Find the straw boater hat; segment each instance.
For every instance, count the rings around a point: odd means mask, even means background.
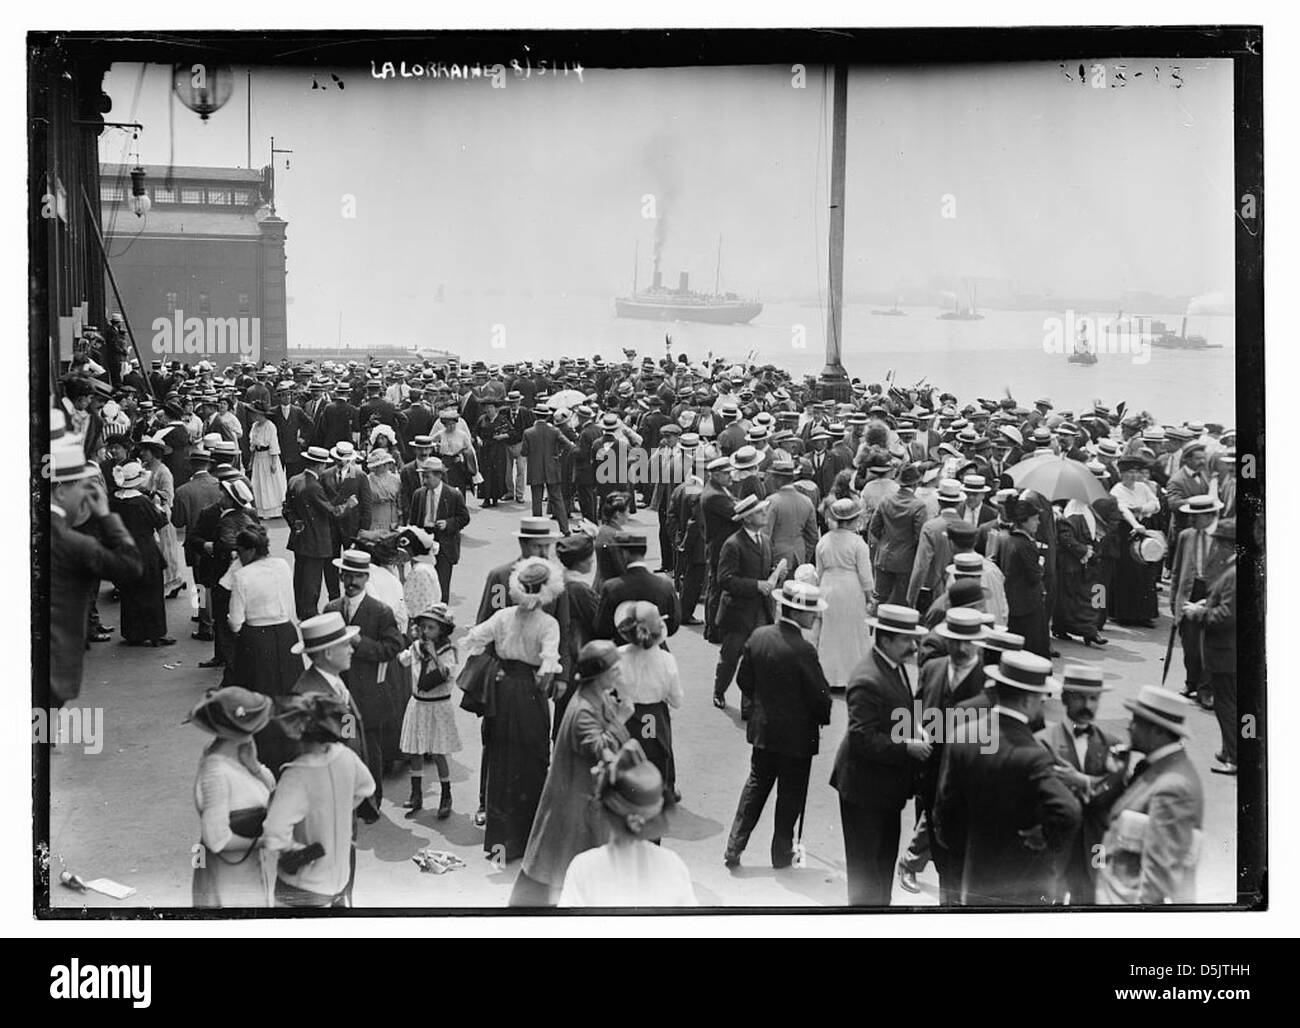
[[[962,480],[961,485],[966,494],[970,495],[977,494],[988,494],[991,490],[983,476],[976,474],[967,474]]]
[[[1190,497],[1187,502],[1178,507],[1181,513],[1194,515],[1201,514],[1211,514],[1223,509],[1223,504],[1218,498],[1211,494],[1201,494]]]
[[[921,636],[927,635],[930,630],[920,625],[920,615],[918,611],[909,607],[893,604],[879,604],[875,615],[867,615],[866,624],[875,630],[904,635]]]
[[[525,516],[521,518],[519,530],[514,533],[515,537],[521,539],[534,539],[542,541],[553,541],[563,538],[547,517]]]
[[[754,446],[745,445],[738,448],[731,456],[730,460],[733,468],[737,470],[745,470],[757,467],[764,458]]]
[[[349,549],[344,551],[341,558],[334,558],[331,563],[343,573],[369,574],[371,570],[371,555],[367,551],[356,549]]]
[[[272,701],[268,696],[237,686],[230,686],[209,691],[195,706],[186,721],[219,738],[241,741],[246,740],[266,726],[272,715]]]
[[[1062,673],[1062,691],[1067,690],[1098,695],[1102,692],[1111,691],[1111,687],[1104,684],[1104,675],[1100,668],[1087,664],[1078,663],[1066,665]]]
[[[741,522],[748,516],[767,509],[771,506],[771,501],[765,498],[761,499],[755,494],[749,494],[740,499],[734,506],[732,520],[734,522]]]
[[[1159,726],[1181,737],[1185,737],[1190,734],[1185,725],[1186,712],[1192,705],[1176,693],[1156,686],[1143,686],[1136,700],[1124,700],[1123,703],[1133,714]]]
[[[965,500],[966,496],[961,483],[954,479],[943,479],[940,483],[937,494],[937,500],[941,503],[959,503]]]
[[[935,628],[936,634],[947,639],[962,642],[974,642],[987,636],[988,630],[984,623],[983,615],[978,611],[968,607],[953,607],[946,612],[945,621]]]
[[[1023,650],[1002,653],[997,667],[988,667],[984,673],[998,683],[1023,691],[1042,694],[1052,693],[1059,688],[1059,681],[1051,676],[1052,666],[1050,660]]]
[[[429,435],[416,435],[411,439],[410,444],[414,449],[431,449],[434,445],[433,437]]]
[[[977,641],[976,645],[984,649],[1003,653],[1023,650],[1025,640],[1023,635],[1007,631],[1005,626],[999,626],[995,625],[982,639]]]
[[[324,464],[329,462],[330,458],[330,453],[327,449],[317,446],[309,446],[301,452],[301,457],[306,461],[316,464]]]
[[[351,462],[356,459],[357,455],[355,448],[351,442],[344,440],[338,442],[329,453],[332,459]]]
[[[340,612],[331,611],[304,620],[299,625],[301,640],[291,646],[291,652],[296,655],[313,653],[352,639],[360,633],[360,626],[346,625]]]
[[[960,552],[953,555],[953,563],[949,564],[945,570],[954,577],[965,577],[982,578],[984,571],[984,559],[980,554],[973,552]]]
[[[83,446],[74,437],[72,443],[61,443],[51,448],[50,475],[53,484],[64,484],[86,479],[101,474],[98,465],[85,459]]]
[[[792,579],[786,581],[777,597],[778,602],[781,606],[794,610],[819,613],[828,609],[828,603],[821,597],[821,591],[817,586]]]

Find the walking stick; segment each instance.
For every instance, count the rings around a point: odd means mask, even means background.
[[[1179,622],[1176,619],[1171,625],[1167,646],[1161,680],[1161,685],[1163,686],[1169,672],[1170,664]]]

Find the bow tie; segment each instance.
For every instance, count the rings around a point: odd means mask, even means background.
[[[1093,730],[1093,726],[1090,724],[1073,724],[1072,729],[1074,737],[1086,736]]]

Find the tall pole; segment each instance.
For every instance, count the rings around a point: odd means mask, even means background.
[[[251,67],[247,72],[247,98],[246,121],[246,167],[251,170]]]
[[[826,362],[820,382],[823,398],[847,401],[851,393],[847,374],[842,364],[843,273],[846,151],[846,119],[848,72],[847,65],[837,64],[834,68],[833,97],[828,289],[829,304],[826,337]]]

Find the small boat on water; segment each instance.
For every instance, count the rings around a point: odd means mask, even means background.
[[[876,316],[889,316],[893,317],[906,316],[906,312],[901,309],[898,302],[902,300],[900,296],[891,308],[887,309],[874,309],[870,311],[871,315]]]
[[[964,311],[960,308],[958,299],[954,297],[954,310],[938,315],[939,320],[960,321],[972,321],[983,320],[984,316],[976,311],[975,302],[975,290],[972,286],[971,295],[971,301]]]
[[[1210,344],[1203,335],[1196,334],[1188,336],[1187,331],[1187,316],[1183,316],[1179,333],[1171,332],[1162,321],[1152,320],[1150,346],[1159,348],[1195,350],[1222,348],[1222,344]]]

